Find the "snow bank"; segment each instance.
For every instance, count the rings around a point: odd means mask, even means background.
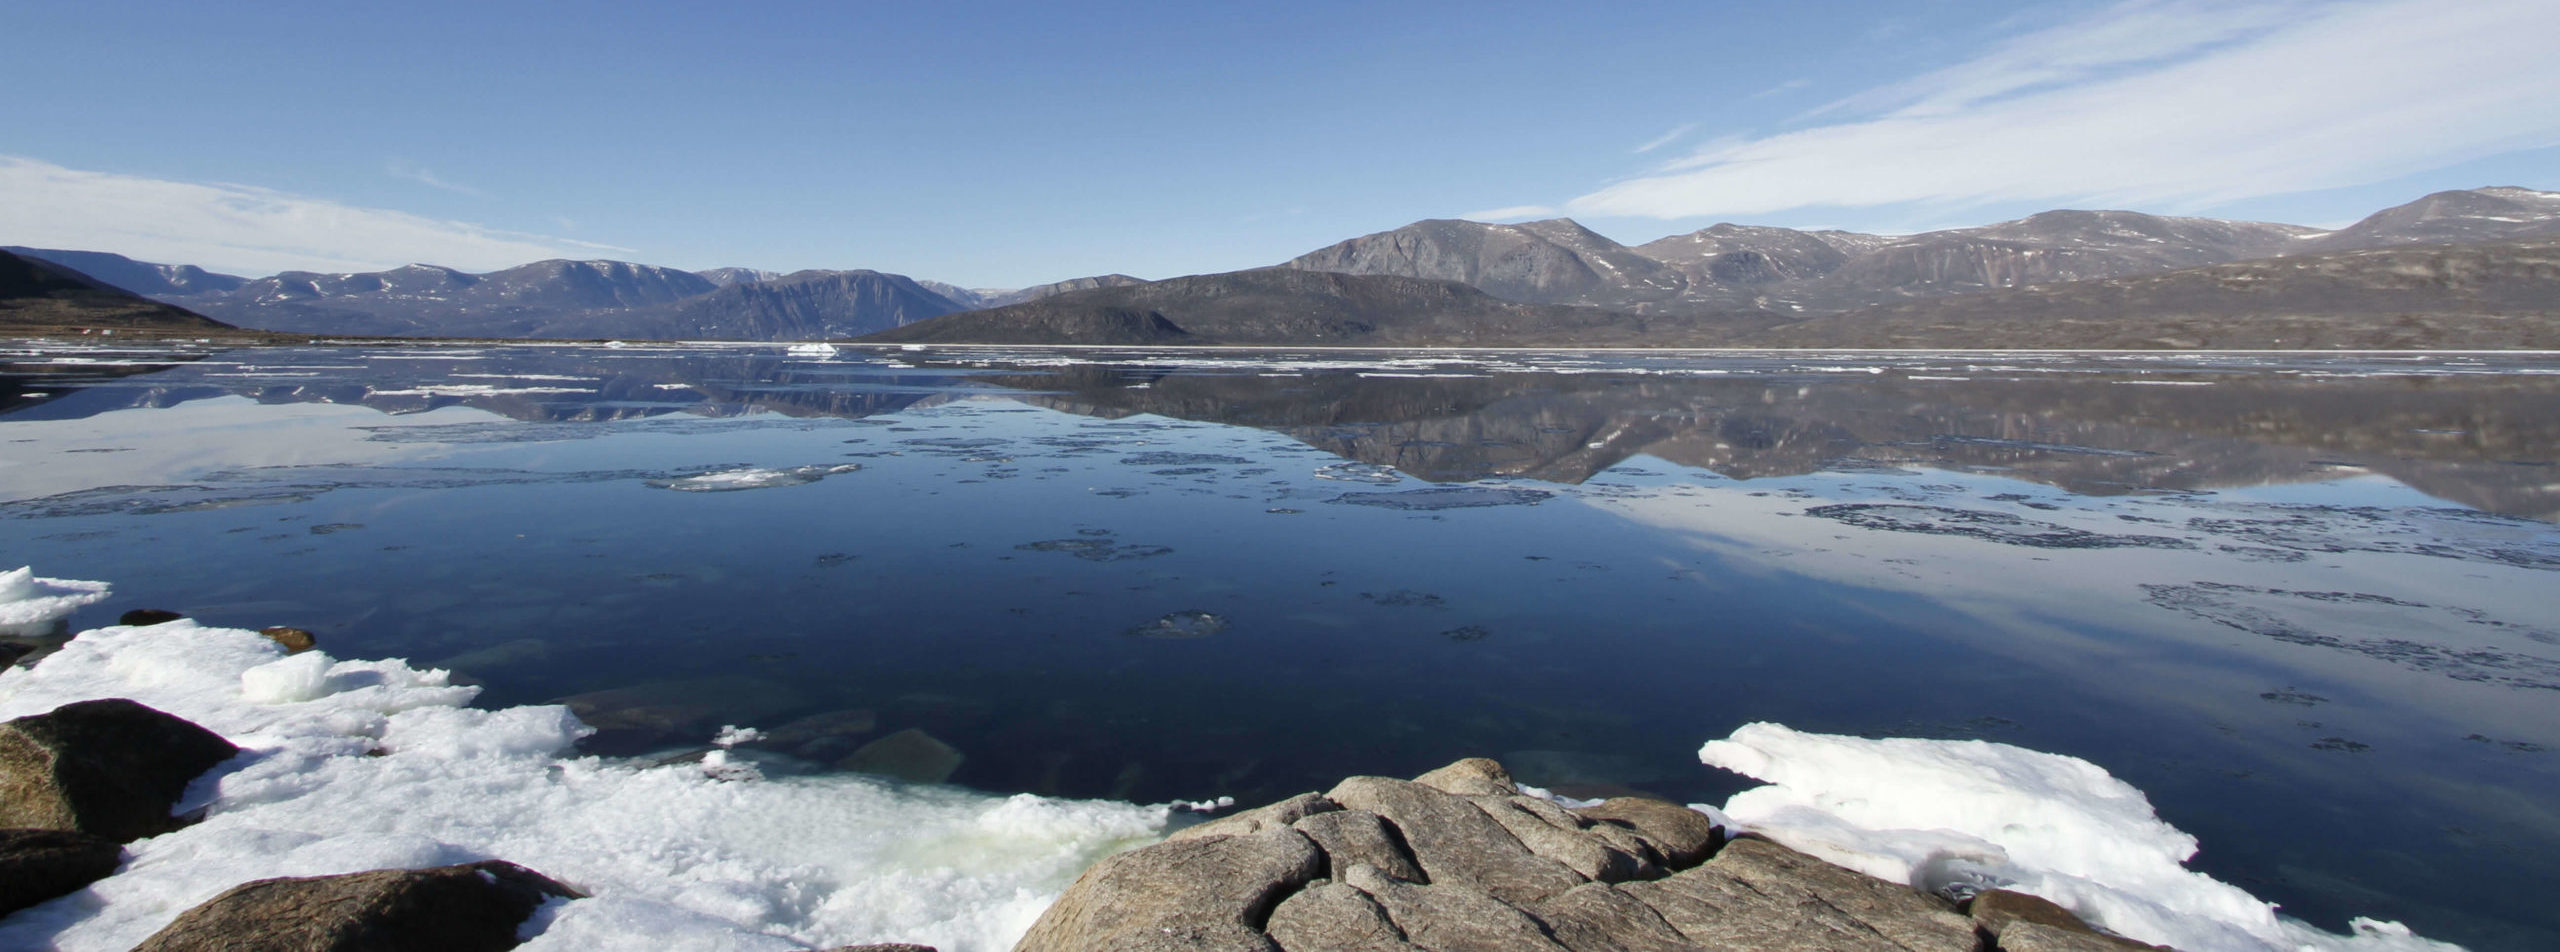
[[[2292,952],[2296,950],[2452,950],[2455,946],[2418,938],[2399,924],[2356,919],[2354,936],[2337,936],[2276,915],[2274,905],[2182,865],[2198,849],[2196,840],[2157,818],[2143,793],[2085,760],[1995,743],[1898,738],[1876,739],[1804,733],[1773,723],[1753,723],[1701,748],[1702,762],[1769,782],[1731,797],[1721,812],[1734,823],[1827,861],[1926,890],[1959,892],[1999,886],[2048,898],[2115,933],[2192,952]]]
[[[245,750],[197,783],[179,810],[210,807],[204,823],[131,844],[125,868],[88,889],[0,920],[0,948],[127,950],[187,908],[247,880],[506,858],[556,877],[593,897],[546,907],[528,949],[786,950],[867,941],[914,940],[952,951],[1006,949],[1079,870],[1106,853],[1155,839],[1165,827],[1169,807],[990,795],[840,776],[726,782],[691,764],[642,768],[571,756],[570,745],[587,730],[564,707],[467,708],[477,690],[398,661],[342,661],[316,651],[290,656],[258,633],[181,621],[149,627],[109,627],[83,632],[38,666],[0,672],[0,719],[38,713],[75,700],[125,696],[207,726]],[[102,595],[104,585],[37,580],[23,569],[0,576],[0,618],[59,618],[62,599]]]

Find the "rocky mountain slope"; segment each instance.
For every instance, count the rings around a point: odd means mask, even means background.
[[[2433,194],[2333,233],[2284,224],[2159,216],[2129,211],[2057,210],[2007,222],[1897,237],[1724,224],[1627,248],[1564,219],[1510,225],[1435,219],[1346,241],[1285,262],[1286,268],[1462,281],[1510,301],[1599,307],[1645,314],[1701,313],[1749,306],[1811,315],[1901,301],[1978,293],[2036,284],[2133,276],[2277,256],[2368,248],[2560,235],[2560,194],[2517,188],[2489,188]]]
[[[1809,319],[1768,330],[1756,341],[1777,346],[2072,348],[2395,349],[2560,348],[2560,238],[2456,245],[2421,245],[2267,258],[2139,276],[2025,286],[1972,295],[1877,306]]]
[[[695,272],[617,261],[546,260],[483,275],[420,263],[379,272],[343,274],[287,272],[255,280],[95,252],[39,251],[77,270],[84,264],[123,280],[88,277],[247,327],[301,333],[361,336],[799,340],[854,336],[956,311],[1028,300],[1070,290],[1143,283],[1126,275],[1098,276],[1015,290],[979,292],[867,270],[821,270],[782,274],[738,267]]]
[[[1774,316],[1752,312],[1684,317],[1641,316],[1577,307],[1512,303],[1455,281],[1270,268],[1066,293],[1022,304],[952,315],[873,335],[865,340],[886,343],[966,342],[985,343],[1180,344],[1381,346],[1406,345],[1522,346],[1574,344],[1706,344],[1730,339],[1741,331],[1774,323]]]
[[[87,277],[133,294],[152,297],[216,293],[235,290],[250,280],[240,276],[210,272],[192,265],[168,265],[137,261],[123,255],[102,252],[30,248],[12,246],[0,249],[22,257],[38,259],[67,267]]]
[[[93,330],[159,332],[230,332],[235,328],[187,310],[138,297],[51,262],[0,251],[0,331],[15,333],[87,332]]]

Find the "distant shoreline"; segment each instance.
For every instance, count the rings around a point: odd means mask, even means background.
[[[853,340],[785,341],[564,339],[315,336],[267,331],[227,334],[134,331],[122,328],[116,335],[8,334],[3,340],[97,344],[121,340],[263,346],[506,346],[672,348],[785,348],[799,344],[819,343],[874,352],[907,353],[941,350],[1271,353],[1286,351],[1394,354],[1445,354],[1449,353],[1802,355],[1815,354],[1972,355],[2140,355],[2533,356],[2560,357],[2560,349],[2243,349],[1997,348],[1724,347],[1522,346],[1414,345],[1376,346],[1259,344],[1253,345],[931,343],[927,344],[872,343]]]

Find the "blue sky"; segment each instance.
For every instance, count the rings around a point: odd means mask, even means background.
[[[2053,207],[2109,207],[2336,225],[2436,189],[2505,184],[2560,189],[2560,5],[2547,0],[2128,2],[1301,3],[1240,10],[1204,3],[447,4],[95,3],[18,5],[0,78],[12,92],[0,130],[0,243],[87,248],[244,273],[371,268],[421,261],[483,271],[544,257],[616,258],[683,267],[870,268],[998,288],[1114,271],[1152,278],[1256,266],[1424,217],[1571,217],[1631,245],[1724,220],[1897,233],[1988,222]]]

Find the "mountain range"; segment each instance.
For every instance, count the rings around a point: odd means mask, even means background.
[[[2560,316],[2546,263],[2560,234],[2560,193],[2502,187],[2436,193],[2335,230],[2122,211],[2057,210],[1990,225],[1897,236],[1724,224],[1627,247],[1565,218],[1512,224],[1433,219],[1336,243],[1268,268],[1150,282],[1118,273],[1019,289],[975,289],[866,270],[774,272],[732,267],[695,272],[617,261],[544,261],[481,275],[424,264],[356,275],[292,272],[252,279],[98,252],[8,248],[118,288],[245,328],[338,335],[791,340],[878,336],[881,341],[1449,345],[2184,346],[2348,346],[2348,342],[2392,341],[2386,346],[2517,346],[2549,338],[2534,318]],[[2456,245],[2472,249],[2410,256],[2366,252]],[[2444,279],[2407,286],[2393,275],[2414,268]],[[2408,316],[2417,326],[2383,327]]]

